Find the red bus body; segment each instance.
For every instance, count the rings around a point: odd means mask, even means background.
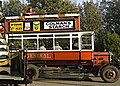
[[[6,17],[5,25],[6,29],[6,34],[8,34],[6,38],[7,38],[7,41],[9,41],[9,34],[13,34],[12,36],[14,37],[14,34],[25,34],[34,33],[32,34],[43,33],[58,33],[75,32],[80,32],[80,15],[78,14],[54,14],[52,15],[40,15],[22,16],[16,16]],[[30,63],[44,65],[52,66],[69,65],[83,65],[88,66],[86,65],[93,66],[97,66],[102,65],[109,62],[109,53],[107,52],[94,52],[94,50],[88,51],[90,50],[80,51],[82,50],[74,51],[57,51],[51,50],[53,51],[36,51],[32,52],[28,51],[28,60]],[[40,21],[40,29],[35,31],[34,30],[30,28],[32,30],[24,30],[27,21],[29,27],[33,26],[34,22],[39,21]],[[71,24],[71,28],[62,28],[62,27],[60,23],[62,23],[64,25],[63,23],[67,21]],[[49,25],[53,26],[52,25],[52,24],[55,25],[56,23],[56,27],[61,27],[60,29],[58,28],[52,28],[51,30]],[[68,27],[70,27],[69,25]],[[59,26],[58,24],[59,23]],[[20,26],[21,25],[23,26]],[[11,29],[12,28],[14,29]]]
[[[67,52],[69,51],[64,52],[66,51],[58,51],[56,52],[41,52],[37,53],[37,52],[32,53],[34,52],[29,52],[28,55],[28,60],[31,61],[41,61],[41,65],[55,66],[58,65],[58,66],[65,65],[80,65],[78,64],[93,66],[93,65],[95,66],[99,66],[105,64],[109,62],[109,53],[107,52],[91,52],[91,51],[89,52],[85,51],[81,52],[77,51],[79,52],[73,51],[75,52],[71,51]]]
[[[80,14],[55,14],[51,15],[40,15],[20,16],[16,16],[6,17],[5,20],[5,31],[6,39],[9,44],[13,43],[15,47],[13,48],[9,48],[11,49],[11,53],[16,53],[18,49],[23,48],[27,48],[27,54],[28,64],[29,62],[28,71],[30,72],[29,76],[30,75],[34,81],[35,80],[39,77],[39,68],[41,72],[45,70],[42,70],[41,67],[60,67],[61,70],[64,70],[64,68],[69,68],[72,66],[77,67],[80,71],[84,72],[88,72],[93,74],[97,76],[100,70],[100,72],[101,76],[104,81],[110,82],[114,82],[118,80],[118,77],[109,76],[113,79],[108,79],[108,76],[106,76],[105,77],[105,73],[111,73],[112,71],[112,75],[117,76],[119,75],[117,70],[114,66],[117,64],[111,66],[111,58],[111,54],[108,52],[95,52],[94,49],[94,32],[92,31],[81,31],[80,26]],[[57,42],[61,46],[60,50],[56,50]],[[45,45],[45,50],[39,50],[41,49],[40,47],[41,45]],[[111,74],[106,74],[109,75]]]

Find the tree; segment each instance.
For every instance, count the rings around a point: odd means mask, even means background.
[[[104,41],[103,39],[104,45],[104,49],[108,50],[106,51],[111,51],[114,55],[116,58],[116,59],[120,59],[120,37],[117,33],[113,32],[114,33],[108,32],[107,33],[104,37]]]
[[[23,13],[26,9],[25,10],[26,6],[26,5],[21,3],[20,0],[9,0],[9,2],[5,1],[3,3],[3,12],[4,16],[13,15],[20,15],[20,13]]]
[[[61,0],[26,0],[31,2],[29,2],[29,7],[32,7],[35,12],[39,14],[44,14],[59,13],[71,13],[78,12],[78,8],[76,8],[76,4],[71,2],[68,0],[63,0],[65,1]]]
[[[104,0],[101,2],[101,6],[103,13],[104,11],[104,18],[103,22],[105,31],[109,31],[112,32],[113,30],[118,34],[120,34],[120,0],[112,0],[110,1]],[[103,7],[104,4],[104,9]]]
[[[81,19],[81,25],[82,23],[81,27],[83,31],[94,31],[95,33],[95,51],[101,51],[104,49],[100,46],[102,46],[102,40],[101,36],[103,35],[102,32],[102,18],[101,11],[97,8],[96,4],[94,4],[92,0],[90,2],[86,1],[87,2],[83,2],[82,12],[81,10],[82,14],[81,15],[82,18]]]
[[[90,31],[94,31],[96,35],[98,35],[102,28],[102,18],[101,13],[98,9],[93,2],[94,1],[87,2],[89,1],[83,3],[82,17],[82,21],[81,19],[83,25],[82,30],[87,31],[85,30]]]
[[[106,0],[102,0],[102,2],[100,4],[100,8],[102,12],[103,22],[103,28],[106,35],[104,36],[103,37],[103,41],[104,49],[107,49],[107,51],[110,51],[114,53],[115,57],[118,57],[116,58],[117,60],[120,56],[120,51],[119,53],[120,49],[120,34],[119,36],[120,32],[120,20],[119,22],[120,16],[119,17],[120,11],[120,1],[118,0],[110,0],[112,1],[108,0],[110,1]]]

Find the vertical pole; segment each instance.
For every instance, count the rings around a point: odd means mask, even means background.
[[[27,59],[27,48],[25,48],[24,55],[23,54],[24,62],[24,78],[27,79],[27,62],[28,64]]]
[[[2,1],[0,1],[0,21],[1,21],[3,16],[2,15]]]
[[[1,25],[0,32],[0,34],[1,32],[3,36],[5,39],[5,31],[4,24],[3,26],[4,20],[2,10],[2,1],[0,0],[0,25],[1,23],[0,27]]]
[[[2,12],[2,1],[0,1],[0,12]]]

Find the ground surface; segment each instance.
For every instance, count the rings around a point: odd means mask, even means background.
[[[75,79],[47,79],[41,78],[36,81],[33,81],[33,83],[27,86],[120,86],[120,78],[117,82],[113,83],[106,83],[102,81],[100,77],[97,77],[91,76],[89,80]]]

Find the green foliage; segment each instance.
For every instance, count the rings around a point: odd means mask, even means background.
[[[104,45],[103,41],[104,39],[104,35],[105,35],[103,31],[99,31],[101,32],[96,36],[95,37],[95,51],[104,51]]]
[[[81,27],[83,31],[94,31],[95,33],[95,51],[103,51],[104,50],[102,46],[103,45],[102,40],[103,40],[102,37],[103,33],[102,35],[102,16],[101,11],[97,8],[96,4],[94,4],[92,0],[89,2],[88,1],[83,3],[82,11],[81,18]]]
[[[26,1],[30,1],[30,2],[29,6],[32,7],[35,12],[39,14],[46,14],[59,13],[57,14],[62,13],[71,13],[78,12],[78,8],[76,8],[76,4],[71,2],[68,0],[63,0],[65,1],[61,0],[28,0]]]
[[[103,39],[104,45],[104,49],[108,50],[106,51],[111,51],[115,56],[116,57],[120,59],[120,38],[118,34],[114,32],[115,33],[112,33],[108,32],[104,37],[104,41]]]
[[[105,18],[104,21],[105,29],[106,31],[110,31],[110,33],[113,29],[116,33],[120,34],[120,0],[115,0],[107,1],[107,0],[103,2],[100,2],[106,5],[105,6],[103,9],[103,10],[107,9],[106,10],[104,17]]]
[[[34,11],[38,14],[46,14],[59,13],[57,14],[62,13],[74,13],[78,12],[78,9],[76,3],[73,3],[68,0],[63,0],[65,1],[61,0],[26,0],[31,2],[28,3],[30,4],[25,4],[20,2],[20,0],[9,0],[9,2],[5,1],[3,2],[4,16],[13,15],[20,15],[20,13],[23,13],[27,11],[29,7],[30,8],[33,8],[33,12]]]
[[[82,19],[81,19],[83,26],[82,25],[82,30],[87,31],[95,31],[95,34],[98,35],[102,28],[102,24],[101,21],[102,23],[102,18],[101,13],[92,1],[90,2],[86,1],[88,2],[84,2],[83,5],[83,7],[82,11],[83,9],[82,14]]]
[[[3,10],[4,8],[3,12],[4,16],[13,15],[20,15],[20,13],[24,13],[24,12],[26,9],[25,10],[26,6],[26,5],[21,3],[20,0],[9,0],[9,2],[5,1],[3,3]]]
[[[107,49],[107,51],[112,51],[114,54],[116,58],[117,56],[116,60],[117,59],[119,58],[120,60],[120,34],[119,36],[120,32],[120,18],[119,13],[120,15],[120,0],[102,0],[100,8],[102,12],[103,22],[103,28],[106,34],[106,35],[103,36],[103,41],[104,49]]]

